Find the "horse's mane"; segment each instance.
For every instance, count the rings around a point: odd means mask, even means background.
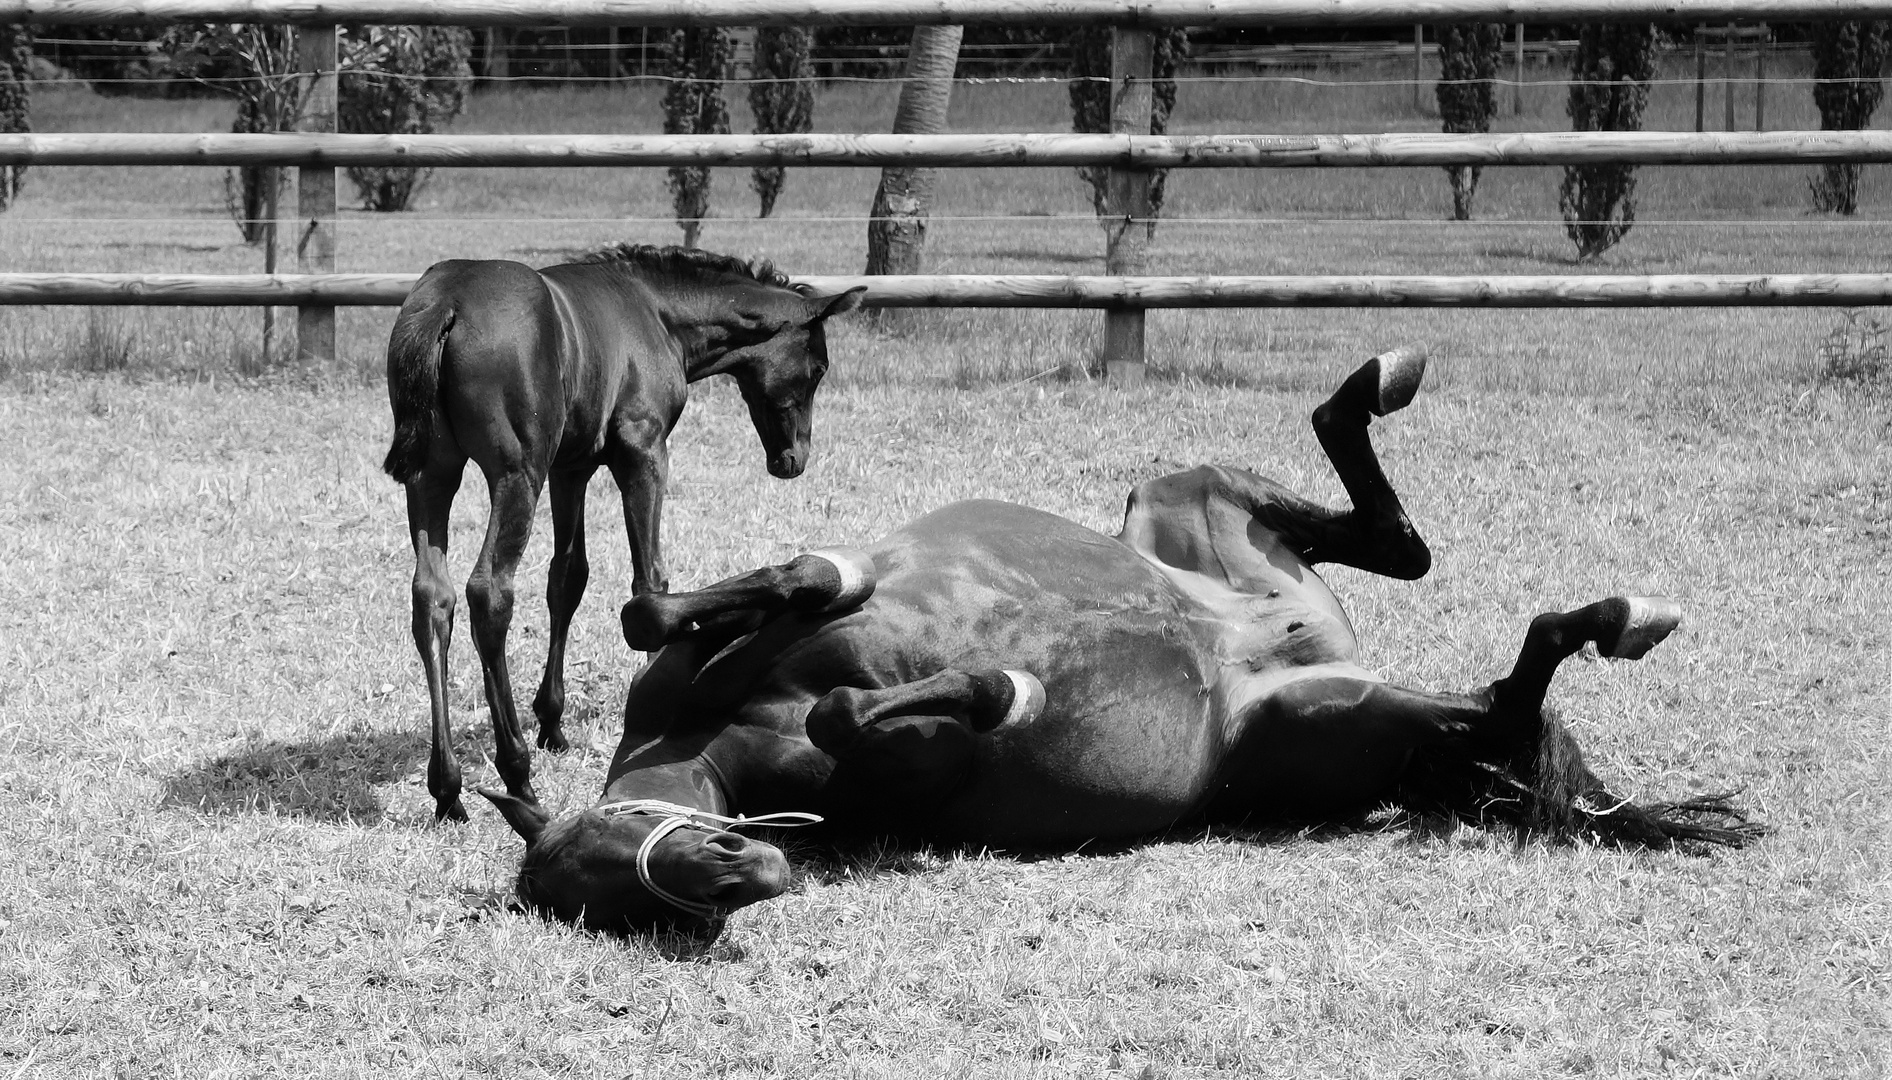
[[[620,243],[602,248],[585,255],[579,262],[623,264],[669,275],[701,278],[719,275],[734,275],[777,287],[791,287],[790,279],[765,259],[745,260],[698,249],[669,245]]]

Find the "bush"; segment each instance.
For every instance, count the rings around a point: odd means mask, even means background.
[[[1842,310],[1842,320],[1822,340],[1818,348],[1820,381],[1839,381],[1863,384],[1877,384],[1892,380],[1892,362],[1886,341],[1887,326],[1869,314],[1855,310]]]
[[[1069,94],[1073,115],[1073,131],[1087,133],[1108,133],[1111,129],[1111,28],[1102,26],[1084,26],[1077,29],[1071,38],[1072,62]],[[1150,129],[1152,134],[1165,134],[1178,89],[1174,77],[1179,61],[1187,56],[1188,42],[1185,30],[1174,28],[1157,32],[1152,65],[1152,107]],[[1091,186],[1094,211],[1100,218],[1107,213],[1109,168],[1080,166],[1077,174]],[[1168,169],[1151,170],[1149,190],[1150,220],[1149,231],[1152,235],[1163,204]]]
[[[347,26],[339,36],[338,127],[342,132],[386,134],[428,134],[462,112],[471,81],[472,32],[462,26]],[[348,167],[346,171],[367,211],[405,210],[433,170],[410,167]]]
[[[672,79],[663,101],[665,113],[665,134],[728,134],[729,120],[722,87],[733,55],[729,35],[724,29],[713,27],[672,29],[666,51],[664,73]],[[667,182],[686,247],[695,247],[702,222],[709,212],[711,172],[707,166],[672,166],[668,171]]]
[[[1502,54],[1505,25],[1496,23],[1447,24],[1438,28],[1442,75],[1435,88],[1444,133],[1488,133],[1497,111],[1494,84]],[[1456,220],[1470,220],[1472,203],[1481,173],[1480,167],[1446,166],[1453,192],[1454,216]]]
[[[1648,24],[1587,24],[1581,27],[1567,107],[1575,131],[1640,131],[1650,81],[1654,74],[1655,26]],[[1627,165],[1566,166],[1558,200],[1567,233],[1577,246],[1580,259],[1595,257],[1613,246],[1632,229],[1635,215],[1635,166]]]
[[[749,99],[757,134],[804,133],[812,129],[813,102],[811,53],[812,33],[805,27],[762,27],[755,32],[753,74],[758,81],[750,84]],[[785,169],[780,166],[755,166],[750,181],[760,200],[759,217],[768,218],[785,182]]]
[[[1857,130],[1865,128],[1883,98],[1884,86],[1880,80],[1888,48],[1887,22],[1838,22],[1813,24],[1809,29],[1814,61],[1814,97],[1824,130]],[[1809,181],[1815,210],[1851,216],[1856,212],[1859,165],[1852,163],[1826,164],[1818,176]]]
[[[23,25],[0,25],[0,133],[22,133],[31,131],[29,112],[30,104],[29,66],[32,55],[32,33],[30,27]],[[4,211],[16,201],[26,170],[25,166],[0,166],[0,211]]]

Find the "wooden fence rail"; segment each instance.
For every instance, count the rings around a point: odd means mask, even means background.
[[[1508,23],[1649,20],[1713,22],[1892,18],[1892,0],[0,0],[0,23],[127,24],[226,22],[298,24],[298,58],[316,103],[300,135],[24,135],[0,141],[0,164],[282,165],[299,167],[298,276],[213,278],[184,275],[0,275],[0,303],[296,304],[299,359],[313,363],[333,358],[334,307],[405,292],[393,276],[334,277],[334,168],[350,164],[461,166],[752,164],[867,166],[1101,165],[1109,169],[1106,276],[866,279],[881,306],[1100,307],[1106,309],[1105,364],[1114,381],[1136,382],[1142,373],[1143,309],[1155,306],[1368,306],[1401,305],[1568,306],[1651,304],[1884,304],[1887,293],[1856,274],[1749,278],[1140,278],[1144,189],[1150,168],[1604,164],[1864,163],[1892,160],[1892,146],[1880,132],[1674,133],[1554,133],[1483,136],[1261,136],[1151,137],[1147,125],[1152,28],[1160,26],[1290,26],[1487,21]],[[555,26],[930,24],[1091,24],[1112,26],[1112,135],[848,136],[349,136],[334,134],[335,26],[341,23]]]
[[[1423,307],[1538,308],[1873,306],[1892,304],[1892,273],[1749,275],[1379,276],[1368,275],[1167,277],[1031,275],[804,276],[796,279],[825,295],[858,286],[868,287],[868,307],[1117,309],[1192,308]],[[0,273],[0,305],[179,306],[399,306],[418,274],[212,275]]]
[[[0,134],[0,165],[73,166],[119,165],[344,167],[349,166],[479,167],[728,166],[779,165],[801,167],[937,167],[1100,166],[1127,169],[1184,168],[1308,168],[1468,165],[1474,166],[1815,164],[1892,162],[1892,130],[1852,131],[1688,132],[1571,132],[1482,134],[1238,135],[1181,136],[1031,133],[1012,134],[598,135],[136,134]]]
[[[1889,0],[0,0],[0,23],[144,25],[199,22],[286,23],[304,25],[365,23],[497,26],[848,25],[989,24],[1020,25],[1211,26],[1216,27],[1393,25],[1479,21],[1536,24],[1616,21],[1760,22],[1856,20],[1892,17]]]

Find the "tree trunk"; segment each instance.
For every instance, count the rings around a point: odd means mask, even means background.
[[[875,198],[869,223],[866,274],[919,274],[936,169],[885,168]],[[944,127],[963,26],[922,26],[914,28],[893,130],[897,134],[936,134]]]
[[[0,133],[23,133],[32,131],[30,120],[30,61],[32,54],[32,27],[25,25],[0,25]],[[0,212],[16,202],[27,166],[0,166]]]

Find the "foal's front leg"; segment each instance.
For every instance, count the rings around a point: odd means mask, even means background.
[[[662,554],[660,531],[664,498],[669,472],[666,427],[653,418],[621,422],[617,429],[617,441],[607,462],[620,491],[633,569],[632,596],[668,591],[668,577]]]
[[[487,535],[466,588],[474,639],[483,667],[486,700],[492,717],[496,747],[495,763],[509,793],[528,802],[537,802],[530,784],[530,753],[517,715],[505,646],[514,609],[516,570],[529,539],[543,475],[526,466],[510,471],[492,471],[487,475],[491,498]]]
[[[547,581],[549,620],[547,657],[542,679],[532,706],[539,725],[538,747],[557,751],[569,749],[561,727],[566,698],[564,663],[571,622],[588,583],[589,567],[585,546],[584,519],[587,488],[592,469],[552,473],[549,479],[549,497],[554,540]]]

